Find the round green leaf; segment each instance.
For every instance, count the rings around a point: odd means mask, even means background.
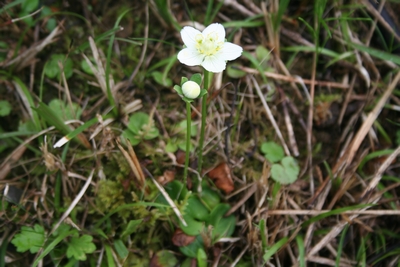
[[[286,157],[282,159],[281,164],[273,164],[271,168],[271,177],[276,181],[282,184],[289,184],[295,182],[299,174],[300,169],[299,166],[293,157]]]
[[[11,111],[11,105],[8,101],[4,100],[0,100],[0,116],[3,117],[9,115]]]
[[[179,219],[179,225],[183,232],[187,234],[188,235],[194,236],[200,234],[203,230],[205,226],[205,223],[196,220],[188,214],[183,215],[183,217],[187,225],[185,227]]]
[[[264,154],[266,159],[272,163],[274,163],[280,161],[284,156],[284,151],[282,147],[276,143],[274,142],[264,142],[261,146],[261,150]]]
[[[196,195],[191,195],[188,200],[187,206],[185,208],[185,213],[189,215],[195,219],[197,219],[201,221],[203,221],[207,218],[209,214],[209,210],[205,207]]]

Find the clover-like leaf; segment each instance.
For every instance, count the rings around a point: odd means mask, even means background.
[[[48,62],[45,67],[44,72],[47,77],[52,78],[60,78],[60,74],[61,74],[63,70],[67,79],[72,76],[73,72],[73,63],[71,59],[70,58],[66,58],[66,56],[61,54],[53,54]],[[61,62],[62,68],[63,69],[60,69],[59,62]]]
[[[84,235],[80,237],[72,237],[70,242],[68,243],[67,256],[69,258],[73,257],[77,260],[83,261],[87,259],[86,254],[88,254],[94,252],[96,248],[95,244],[92,241],[93,237],[88,235]]]
[[[274,142],[264,142],[261,146],[261,150],[264,154],[268,161],[269,161],[272,163],[274,163],[280,161],[284,156],[284,151],[282,147],[281,146]]]
[[[35,253],[39,251],[42,247],[44,243],[45,238],[45,234],[44,229],[43,227],[37,224],[35,224],[33,228],[25,226],[22,226],[21,231],[20,233],[15,235],[11,242],[13,244],[17,247],[17,251],[20,252],[24,252],[28,250],[30,250],[31,253]]]
[[[296,181],[297,178],[299,174],[300,169],[298,164],[294,158],[292,157],[287,157],[283,158],[280,164],[273,164],[271,168],[271,177],[276,181],[282,184],[290,184]]]

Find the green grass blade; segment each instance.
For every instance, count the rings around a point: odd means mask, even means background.
[[[305,251],[304,240],[302,236],[301,235],[297,235],[295,239],[298,247],[299,255],[298,254],[299,262],[299,266],[302,267],[306,267],[306,263],[305,256],[306,258]]]
[[[108,245],[103,246],[105,247],[107,262],[107,266],[111,267],[115,267],[115,263],[113,258],[113,254],[110,246]]]
[[[32,267],[36,267],[41,260],[51,252],[55,249],[56,246],[68,236],[72,235],[72,234],[76,233],[76,229],[70,231],[62,233],[59,235],[48,245],[46,247],[40,254],[36,259],[33,264]]]
[[[355,210],[373,206],[372,204],[361,204],[357,205],[351,206],[335,209],[328,212],[323,213],[312,218],[304,222],[303,225],[305,227],[309,226],[309,225],[322,219],[333,215],[337,215],[347,211]]]
[[[16,77],[12,77],[17,86],[16,87],[17,90],[21,96],[21,97],[24,96],[23,102],[24,102],[29,114],[31,115],[34,123],[35,128],[38,132],[42,130],[38,114],[34,111],[35,104],[33,100],[32,96],[28,89],[25,85],[20,79]]]
[[[52,126],[53,126],[58,130],[65,135],[69,134],[72,131],[70,127],[65,124],[54,112],[53,110],[44,103],[40,102],[37,108],[35,108],[36,111],[39,116]]]
[[[272,246],[270,248],[263,256],[264,261],[266,262],[280,249],[287,243],[288,239],[288,237],[285,237],[283,238],[277,242]]]
[[[278,29],[279,29],[283,15],[286,11],[290,0],[280,0],[279,3],[279,8],[277,13],[274,19],[274,25],[273,25],[275,33]]]
[[[336,266],[340,266],[340,262],[341,256],[343,250],[343,246],[347,231],[349,227],[348,223],[344,228],[341,234],[340,240],[338,246],[336,260]]]
[[[360,44],[352,43],[349,42],[348,44],[354,48],[360,51],[367,53],[372,56],[380,59],[392,62],[398,65],[400,65],[400,56],[395,55],[390,53],[373,48],[365,46]]]

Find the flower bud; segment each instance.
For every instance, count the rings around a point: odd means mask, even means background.
[[[190,99],[194,99],[198,97],[199,96],[201,91],[200,87],[196,82],[192,81],[186,81],[182,86],[182,92],[185,97]]]

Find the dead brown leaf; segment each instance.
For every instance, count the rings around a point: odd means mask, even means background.
[[[176,172],[172,170],[167,170],[165,171],[164,171],[163,175],[158,177],[157,180],[163,186],[172,181],[176,178],[175,177]]]
[[[176,229],[172,238],[172,243],[177,246],[179,247],[184,246],[186,246],[190,244],[195,240],[196,236],[191,236],[186,234],[180,229]]]
[[[217,187],[218,188],[223,191],[227,194],[231,193],[234,189],[234,185],[233,180],[231,175],[231,171],[227,163],[225,162],[221,162],[223,163],[218,164],[215,168],[210,171],[209,171],[207,175],[211,178]]]

